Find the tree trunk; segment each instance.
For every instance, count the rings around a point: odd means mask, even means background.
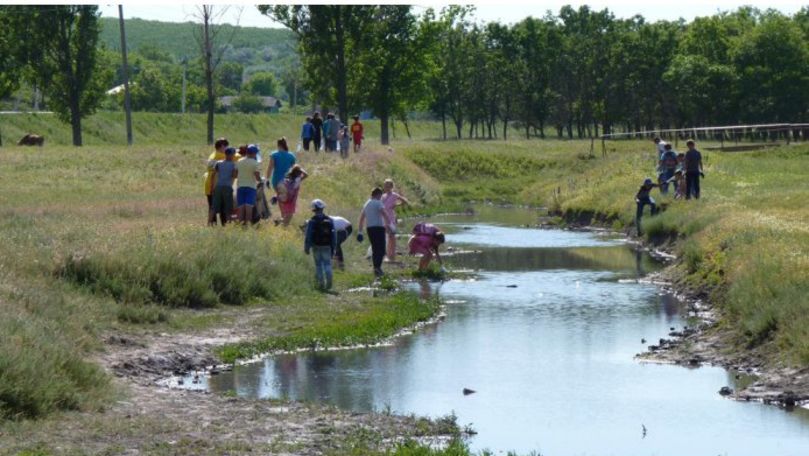
[[[81,113],[79,107],[79,103],[77,98],[75,101],[71,101],[71,105],[70,109],[71,113],[71,121],[73,144],[75,146],[82,146]]]
[[[382,145],[389,145],[389,117],[387,113],[382,113],[379,115],[380,121],[380,139]]]
[[[462,139],[462,120],[455,120],[456,129],[457,133],[457,139]]]
[[[125,23],[123,15],[123,7],[119,3],[118,7],[119,11],[119,20],[120,36],[122,59],[124,88],[125,94],[124,98],[125,118],[127,139],[127,143],[130,147],[133,142],[132,124],[131,117],[131,99],[130,95],[128,73],[127,50],[125,28]]]
[[[409,128],[409,123],[406,117],[402,119],[402,122],[404,125],[408,139],[412,140],[412,136],[410,131]]]
[[[213,79],[212,44],[210,34],[210,30],[211,12],[208,6],[203,6],[203,40],[205,53],[204,62],[205,81],[206,85],[207,103],[207,144],[212,145],[214,142],[214,113],[215,105]]]
[[[336,84],[338,103],[339,117],[342,123],[346,124],[348,119],[347,108],[347,73],[345,57],[345,32],[343,26],[342,14],[345,8],[349,8],[353,7],[341,5],[336,7],[338,8],[338,13],[335,18],[335,37],[338,44],[337,61],[337,79]]]
[[[442,122],[442,126],[443,140],[447,141],[447,131],[446,120],[446,116],[442,111],[441,118]]]
[[[507,119],[507,117],[503,119],[503,140],[506,141],[507,139],[508,117]]]
[[[541,120],[539,124],[540,124],[539,127],[540,137],[541,139],[545,139],[544,126],[544,120]]]
[[[525,125],[525,129],[526,139],[530,139],[530,126],[527,122]]]

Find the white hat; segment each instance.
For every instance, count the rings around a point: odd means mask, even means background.
[[[311,206],[312,210],[324,210],[326,206],[326,205],[322,200],[318,199],[314,199],[313,201],[312,199]]]

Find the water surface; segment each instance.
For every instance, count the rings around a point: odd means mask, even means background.
[[[460,424],[470,424],[479,433],[470,442],[474,449],[538,451],[546,455],[809,455],[809,417],[806,411],[786,412],[775,407],[725,400],[716,393],[721,386],[734,386],[734,376],[719,368],[695,368],[639,363],[633,356],[650,343],[685,324],[680,303],[651,284],[625,279],[642,277],[661,266],[618,239],[592,234],[526,228],[534,214],[527,211],[509,211],[506,218],[491,210],[476,217],[448,216],[437,220],[448,230],[448,245],[464,253],[447,257],[450,267],[479,271],[476,280],[421,285],[424,292],[437,293],[447,302],[446,321],[398,340],[392,347],[280,356],[237,368],[233,372],[205,379],[200,386],[219,391],[231,390],[242,396],[284,398],[331,403],[353,411],[387,410],[440,417],[454,411]],[[476,393],[464,396],[463,388],[474,389]],[[508,218],[508,224],[491,222]]]

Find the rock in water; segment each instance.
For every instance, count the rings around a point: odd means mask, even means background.
[[[723,396],[728,396],[732,394],[733,394],[733,390],[729,387],[725,386],[721,388],[720,387],[719,394]]]
[[[464,388],[462,391],[464,395],[469,395],[475,393],[476,393],[476,391],[468,388]]]

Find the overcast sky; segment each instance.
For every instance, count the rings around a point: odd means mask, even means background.
[[[772,8],[779,10],[786,14],[792,14],[798,11],[804,3],[799,0],[740,1],[728,0],[675,0],[659,1],[622,0],[578,2],[574,1],[546,1],[518,2],[505,0],[501,2],[482,1],[474,2],[477,8],[476,17],[482,21],[499,21],[505,23],[514,23],[530,15],[537,17],[543,16],[547,10],[557,13],[562,5],[569,4],[575,7],[586,4],[595,9],[609,8],[617,17],[626,18],[639,13],[648,20],[653,21],[664,19],[675,20],[681,17],[689,21],[695,17],[710,15],[720,11],[733,10],[743,5],[751,5],[761,9]],[[178,22],[192,20],[196,10],[195,3],[176,2],[160,4],[149,2],[130,2],[124,2],[124,14],[126,18],[136,17],[161,21]],[[240,25],[262,27],[278,27],[278,25],[261,15],[253,4],[232,5],[225,18],[225,22],[234,23],[238,20]],[[423,1],[414,3],[417,11],[423,11],[428,5],[438,9],[448,3]],[[101,5],[102,16],[118,16],[117,5]]]

